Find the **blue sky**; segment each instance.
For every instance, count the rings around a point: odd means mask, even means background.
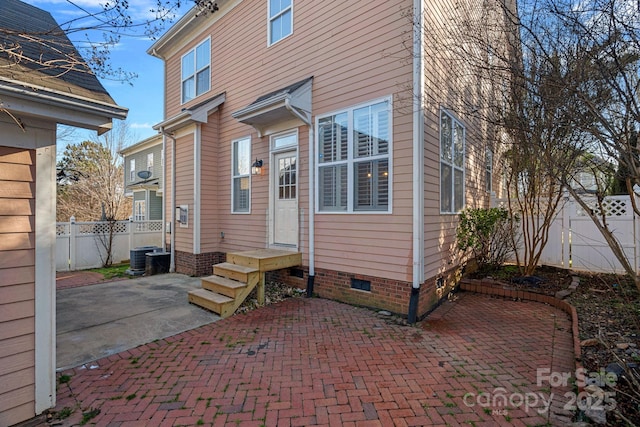
[[[129,108],[128,121],[133,141],[129,141],[127,145],[131,144],[155,134],[151,126],[163,120],[163,103],[164,99],[163,80],[163,63],[160,59],[147,55],[146,51],[154,41],[141,34],[137,37],[122,37],[119,44],[112,48],[111,55],[111,64],[114,69],[120,68],[124,70],[138,75],[130,84],[106,79],[100,80],[117,104]],[[87,11],[97,11],[101,10],[99,5],[107,0],[74,0],[73,4],[66,0],[22,0],[37,7],[50,12],[60,25],[86,13],[79,10],[82,8]],[[153,7],[154,0],[136,0],[130,2],[130,13],[133,18],[144,22],[149,15],[148,11]],[[77,130],[73,135],[72,140],[58,141],[58,149],[59,153],[69,142],[80,142],[88,138],[91,133],[83,130]],[[185,1],[186,5],[179,10],[183,15],[193,5],[193,1]],[[83,37],[83,33],[77,33],[69,37],[74,41]],[[101,38],[101,34],[92,34],[91,39]]]

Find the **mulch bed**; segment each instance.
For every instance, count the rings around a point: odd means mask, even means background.
[[[614,426],[635,425],[640,427],[640,388],[636,382],[634,386],[630,377],[635,374],[635,380],[640,382],[640,302],[640,293],[633,282],[628,277],[610,274],[599,274],[571,271],[549,267],[539,267],[533,277],[523,277],[511,266],[493,275],[497,279],[508,283],[512,286],[526,291],[552,295],[569,288],[574,276],[579,277],[580,285],[565,300],[575,307],[577,312],[582,355],[581,364],[590,373],[617,370],[619,377],[614,388],[615,408],[607,413],[607,425]],[[627,366],[627,373],[620,370],[621,366]],[[578,412],[578,420],[583,420],[583,416]]]

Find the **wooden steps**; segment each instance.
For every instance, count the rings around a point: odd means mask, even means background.
[[[213,266],[213,275],[201,279],[201,289],[189,291],[188,296],[189,302],[198,305],[215,313],[224,318],[232,315],[256,286],[258,287],[258,302],[264,305],[265,272],[301,265],[302,257],[300,253],[281,250],[261,249],[259,250],[227,254],[227,262],[217,264]]]

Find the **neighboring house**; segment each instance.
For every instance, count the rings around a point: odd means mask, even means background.
[[[488,206],[492,187],[486,180],[495,181],[491,142],[493,129],[465,114],[460,92],[475,96],[484,90],[455,64],[446,62],[446,54],[427,56],[425,34],[435,20],[450,23],[454,35],[457,9],[452,1],[399,1],[341,2],[239,0],[218,2],[219,11],[201,16],[194,8],[149,48],[148,53],[162,59],[165,67],[165,120],[153,127],[164,135],[166,181],[165,198],[172,262],[176,271],[194,275],[211,275],[212,265],[228,259],[228,253],[275,247],[301,253],[303,265],[274,274],[273,278],[307,287],[320,296],[409,315],[410,321],[429,312],[455,285],[462,263],[454,242],[459,210],[468,207]],[[451,34],[429,35],[446,39]],[[460,85],[464,90],[451,90],[452,85]]]
[[[56,217],[56,125],[60,123],[95,130],[99,133],[109,131],[113,118],[125,119],[127,110],[117,105],[89,69],[49,13],[16,0],[1,0],[0,5],[0,43],[4,48],[15,47],[14,53],[23,55],[18,62],[4,53],[0,53],[0,425],[8,426],[30,419],[55,406],[56,382],[55,374],[56,334],[55,328],[56,298],[55,265]],[[73,58],[74,64],[70,69],[46,67],[45,63],[68,64],[65,59]]]
[[[133,205],[132,218],[137,221],[161,220],[163,216],[163,191],[164,187],[163,166],[164,162],[162,138],[160,135],[155,135],[119,151],[124,160],[124,175],[125,195],[133,199]]]
[[[575,170],[570,185],[579,193],[604,193],[613,191],[614,193],[621,192],[621,194],[627,194],[626,187],[624,180],[615,189],[617,169],[615,164],[600,157],[585,153],[578,159]]]

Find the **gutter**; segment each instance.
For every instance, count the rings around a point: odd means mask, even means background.
[[[306,293],[306,297],[312,297],[313,293],[315,276],[315,191],[314,187],[315,171],[315,154],[314,131],[314,127],[310,124],[309,131],[309,225],[308,229],[309,257],[309,269]]]
[[[414,11],[413,60],[413,169],[413,192],[412,237],[413,241],[412,248],[413,257],[412,280],[412,287],[409,304],[408,321],[411,324],[416,322],[417,318],[420,288],[424,278],[424,109],[423,100],[425,87],[424,80],[424,51],[423,47],[424,41],[424,7],[423,0],[414,0]]]
[[[80,96],[74,96],[36,85],[29,85],[29,89],[24,89],[24,84],[8,79],[0,78],[0,80],[8,83],[12,85],[20,85],[20,87],[8,86],[1,86],[0,93],[4,93],[25,99],[36,99],[41,103],[46,105],[63,106],[72,110],[100,115],[111,118],[126,119],[128,111],[127,108]]]
[[[166,132],[163,127],[159,127],[160,132],[165,138],[163,138],[163,146],[166,147],[166,136],[172,140],[171,157],[171,207],[170,207],[172,215],[171,227],[170,234],[171,232],[170,243],[170,265],[169,272],[174,273],[175,271],[175,224],[176,222],[175,217],[176,195],[175,191],[176,181],[175,172],[176,168],[175,164],[176,158],[176,138],[171,134]],[[166,251],[166,227],[165,230],[165,238],[163,243]],[[166,161],[165,166],[164,176],[166,177]],[[165,160],[166,158],[166,149],[165,151]],[[165,206],[164,202],[162,206]],[[164,213],[166,214],[166,208]],[[166,221],[166,216],[165,217],[165,223]]]

